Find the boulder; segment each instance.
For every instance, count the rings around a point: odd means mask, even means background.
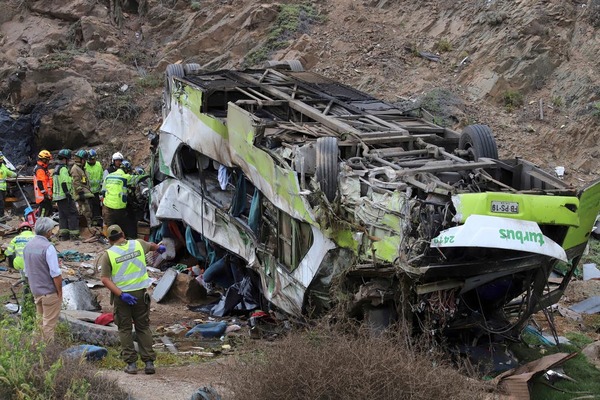
[[[31,3],[30,6],[31,11],[55,18],[74,22],[83,17],[92,13],[96,7],[96,2],[87,0],[39,0]]]
[[[590,363],[594,365],[598,368],[600,368],[600,341],[596,341],[588,345],[582,350],[582,354],[584,354]]]
[[[17,57],[30,56],[41,57],[51,52],[66,48],[69,41],[68,36],[69,27],[59,20],[49,20],[36,15],[27,15],[22,21],[16,18],[13,20],[3,23],[0,27],[0,33],[3,37],[3,48],[12,52],[5,51],[5,56],[9,62],[15,62]]]
[[[206,297],[206,292],[204,288],[192,277],[187,274],[182,273],[178,274],[175,282],[171,289],[170,293],[185,303],[194,303],[200,301]]]
[[[115,37],[119,34],[116,28],[104,20],[94,17],[81,17],[81,23],[82,41],[85,45],[86,49],[92,51],[103,50],[116,44]]]
[[[70,67],[75,71],[84,76],[91,82],[126,82],[130,85],[138,75],[136,70],[130,66],[124,66],[116,55],[104,53],[95,53],[93,56],[88,54],[84,55],[75,56],[72,61]]]
[[[95,134],[97,123],[94,113],[96,98],[93,88],[85,78],[71,76],[53,84],[47,84],[44,90],[52,93],[43,105],[43,110],[36,142],[38,148],[54,149],[59,148],[76,148],[99,143],[99,139]]]

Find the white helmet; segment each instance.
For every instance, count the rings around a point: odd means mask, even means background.
[[[117,160],[121,160],[121,162],[124,158],[123,155],[119,152],[117,152],[112,155],[112,159],[113,161]]]

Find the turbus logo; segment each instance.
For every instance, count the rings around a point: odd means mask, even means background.
[[[532,232],[526,232],[518,230],[504,229],[499,229],[500,239],[515,240],[520,241],[521,245],[522,243],[527,242],[539,243],[540,246],[543,246],[545,242],[542,233]]]

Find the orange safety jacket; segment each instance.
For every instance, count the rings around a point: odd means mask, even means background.
[[[44,199],[44,195],[47,195],[50,200],[52,198],[53,188],[53,182],[52,175],[48,169],[48,164],[44,163],[38,159],[37,164],[34,168],[33,180],[34,182],[34,191],[36,204],[41,203]]]

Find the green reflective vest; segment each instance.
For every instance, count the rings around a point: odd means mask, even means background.
[[[1,163],[3,164],[0,164],[0,191],[6,191],[7,189],[7,183],[6,178],[9,177],[15,177],[16,173],[12,171],[7,167],[5,163]]]
[[[124,209],[127,205],[127,196],[128,186],[132,177],[121,169],[117,169],[117,171],[107,175],[103,182],[104,200],[104,205],[109,208],[114,209]]]
[[[69,170],[66,164],[59,164],[55,169],[53,175],[53,200],[56,201],[62,200],[66,198],[66,194],[63,190],[62,183],[66,183],[67,189],[69,193],[73,196],[72,182],[72,178],[70,175]]]
[[[97,160],[93,166],[88,163],[85,164],[85,170],[88,176],[90,184],[90,189],[92,193],[99,193],[101,189],[102,185],[103,175],[103,169],[100,163]]]
[[[129,240],[120,245],[114,245],[106,251],[112,267],[111,279],[116,286],[124,292],[128,292],[147,288],[151,285],[151,281],[147,273],[145,255],[141,243],[136,240]]]
[[[5,255],[10,256],[14,255],[13,265],[15,269],[20,270],[24,270],[24,265],[23,250],[28,242],[34,237],[35,237],[35,233],[25,230],[16,237],[12,239],[5,251]]]

